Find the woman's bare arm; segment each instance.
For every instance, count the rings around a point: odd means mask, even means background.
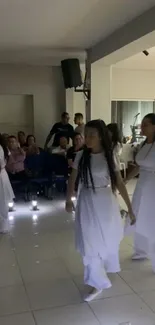
[[[139,166],[135,164],[134,164],[131,171],[128,175],[125,180],[125,182],[127,182],[134,178],[135,177],[139,174]]]
[[[132,210],[132,206],[130,200],[126,187],[122,178],[120,172],[116,172],[117,184],[117,188],[125,203],[128,209],[129,215],[131,220],[131,224],[134,224],[136,220],[135,221],[135,217]]]
[[[72,159],[68,159],[68,165],[71,169],[73,165],[73,160]]]
[[[66,203],[66,210],[68,213],[72,212],[73,208],[72,198],[74,194],[75,186],[75,184],[77,176],[77,170],[73,169],[68,182],[67,192]]]
[[[66,202],[70,202],[73,195],[74,195],[75,183],[77,176],[77,170],[73,169],[72,170],[71,175],[70,175],[68,183],[67,192]]]

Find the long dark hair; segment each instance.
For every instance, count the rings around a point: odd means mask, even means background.
[[[117,145],[118,143],[122,145],[122,139],[120,131],[118,126],[117,123],[111,123],[107,125],[108,128],[112,135],[112,142],[113,150]]]
[[[0,136],[0,144],[3,149],[4,153],[4,156],[6,160],[8,159],[9,155],[8,149],[6,143],[6,141],[3,135],[1,133]]]
[[[116,182],[115,165],[113,157],[112,143],[109,134],[108,129],[104,121],[97,119],[99,120],[93,120],[89,122],[86,124],[86,128],[93,128],[97,130],[99,135],[99,137],[101,140],[101,144],[103,151],[103,155],[104,153],[107,162],[111,181],[112,190],[115,191],[116,189]],[[85,146],[83,152],[82,156],[79,163],[78,176],[80,180],[84,185],[87,189],[89,186],[88,181],[88,177],[90,177],[91,182],[93,190],[95,191],[94,181],[93,178],[91,170],[91,150],[89,149]]]

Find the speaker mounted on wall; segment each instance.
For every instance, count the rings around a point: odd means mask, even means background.
[[[65,88],[74,88],[79,87],[83,84],[82,79],[81,73],[79,60],[74,58],[72,59],[66,59],[62,61],[61,62],[61,66],[64,82]]]

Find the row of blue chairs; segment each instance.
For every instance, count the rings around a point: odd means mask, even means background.
[[[62,156],[54,154],[51,155],[43,150],[41,150],[39,155],[31,155],[26,157],[25,162],[25,170],[28,171],[27,176],[22,180],[12,180],[11,183],[14,191],[17,198],[22,195],[25,200],[30,200],[37,196],[38,194],[46,196],[46,197],[51,200],[57,190],[65,192],[66,188],[66,185],[68,177],[68,164],[66,158]]]

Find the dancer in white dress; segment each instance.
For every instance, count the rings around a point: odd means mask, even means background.
[[[133,259],[143,259],[148,257],[151,259],[154,272],[155,272],[155,114],[151,113],[144,117],[141,127],[143,136],[146,136],[146,141],[142,143],[139,151],[136,157],[136,165],[134,169],[127,178],[128,181],[135,176],[140,174],[133,197],[132,206],[137,220],[136,225],[131,227],[127,222],[125,229],[126,234],[130,234],[134,233],[134,252]]]
[[[104,122],[100,120],[95,120],[87,123],[85,130],[85,141],[86,147],[78,153],[75,159],[71,176],[69,180],[66,204],[66,211],[72,212],[72,203],[71,198],[74,192],[74,188],[77,175],[79,176],[80,182],[80,186],[77,202],[75,223],[76,237],[76,247],[82,256],[84,267],[84,283],[92,287],[89,294],[85,297],[85,301],[90,301],[104,289],[112,287],[106,272],[115,273],[120,271],[119,256],[119,247],[123,234],[122,223],[120,215],[119,206],[114,192],[117,187],[128,207],[132,223],[136,222],[135,221],[130,202],[126,189],[119,172],[114,162],[111,142],[107,128]]]
[[[121,170],[120,160],[120,157],[122,153],[122,147],[123,149],[122,142],[122,141],[119,128],[118,127],[117,123],[111,123],[106,126],[108,127],[112,140],[112,144],[113,150],[116,160],[118,166]]]
[[[2,136],[0,134],[0,233],[6,233],[9,231],[8,216],[8,203],[13,201],[12,200],[14,199],[14,194],[9,180],[8,175],[5,169],[7,154],[7,149],[4,144]]]

